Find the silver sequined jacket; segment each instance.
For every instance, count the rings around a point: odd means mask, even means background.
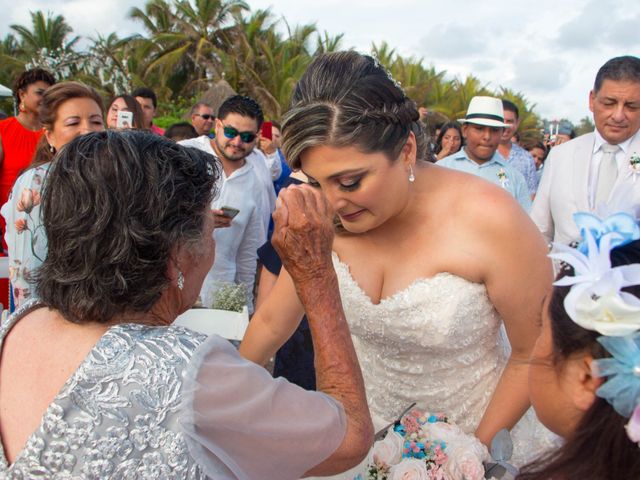
[[[197,347],[206,337],[181,327],[152,327],[135,324],[122,324],[110,328],[93,348],[75,373],[69,378],[43,416],[40,426],[32,435],[14,463],[10,467],[0,447],[0,479],[197,479],[206,478],[189,454],[183,435],[180,431],[177,417],[183,383],[184,370]],[[27,313],[40,305],[30,300],[0,327],[0,347],[8,330]]]

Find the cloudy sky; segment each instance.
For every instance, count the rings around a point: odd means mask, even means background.
[[[432,1],[428,0],[328,0],[304,2],[297,0],[247,0],[252,9],[269,8],[277,16],[284,16],[290,24],[313,23],[332,34],[344,33],[343,47],[353,47],[367,53],[372,43],[386,42],[400,54],[423,59],[426,65],[433,64],[437,70],[446,70],[449,76],[465,76],[471,72],[491,87],[503,86],[522,92],[533,103],[541,116],[551,119],[566,117],[576,122],[588,114],[587,97],[597,70],[610,57],[626,54],[640,55],[640,2],[636,0],[535,0],[486,0],[482,2],[465,0]],[[0,36],[4,37],[10,30],[11,23],[29,25],[29,11],[48,10],[63,15],[77,34],[86,36],[117,31],[121,36],[141,30],[141,26],[126,17],[131,6],[143,7],[145,2],[138,0],[109,0],[98,2],[91,0],[21,0],[0,0]]]

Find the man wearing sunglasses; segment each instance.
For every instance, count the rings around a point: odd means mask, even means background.
[[[218,289],[226,283],[243,283],[247,288],[247,303],[249,311],[253,312],[253,289],[257,265],[257,250],[266,240],[270,215],[275,205],[275,194],[264,155],[254,149],[263,119],[263,113],[257,102],[246,96],[236,95],[229,98],[220,106],[215,124],[215,139],[205,135],[177,143],[185,146],[198,148],[215,156],[223,172],[218,183],[219,193],[212,205],[217,227],[214,232],[216,247],[214,266],[205,279],[201,292],[202,305],[210,306]]]
[[[190,113],[191,123],[199,136],[205,135],[213,139],[211,132],[215,120],[215,116],[213,108],[207,104],[202,102],[197,102],[192,108]]]

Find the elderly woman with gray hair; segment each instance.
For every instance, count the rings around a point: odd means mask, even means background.
[[[63,478],[298,478],[305,474],[330,474],[349,468],[364,456],[373,438],[362,379],[340,303],[329,251],[333,236],[328,204],[318,193],[305,188],[286,191],[281,197],[276,219],[275,243],[306,305],[315,342],[319,392],[308,392],[280,379],[275,381],[260,367],[240,358],[231,344],[218,337],[206,338],[184,328],[170,326],[174,319],[193,304],[214,258],[213,218],[209,208],[219,167],[203,152],[179,146],[165,139],[138,131],[106,132],[80,136],[62,149],[51,168],[42,197],[43,222],[49,241],[48,255],[36,277],[37,298],[26,303],[0,327],[0,476]],[[321,299],[313,295],[319,288],[327,292]],[[317,218],[307,219],[309,213],[311,205]]]

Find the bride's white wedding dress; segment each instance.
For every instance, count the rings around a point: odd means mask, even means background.
[[[413,402],[426,411],[445,413],[467,433],[474,433],[490,400],[507,360],[509,347],[501,328],[502,321],[489,299],[484,285],[471,282],[449,273],[440,273],[430,278],[417,280],[405,289],[374,304],[351,276],[348,265],[342,263],[334,252],[333,261],[339,283],[342,302],[364,378],[369,405],[375,426],[379,428],[392,421]],[[513,463],[521,465],[557,443],[557,438],[542,426],[531,409],[511,432],[514,445]]]

